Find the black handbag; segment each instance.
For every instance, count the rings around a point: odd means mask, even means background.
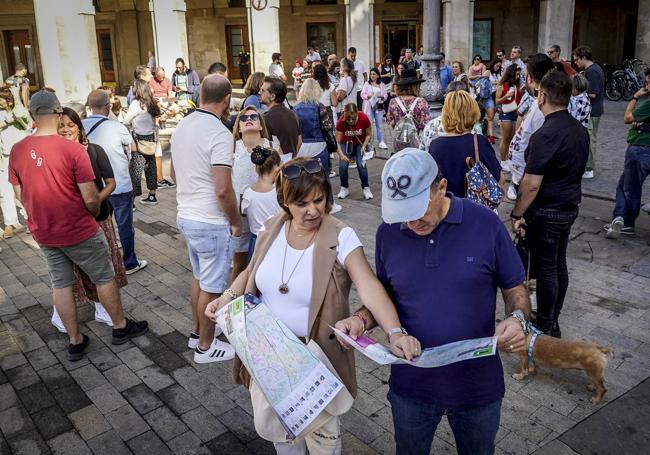
[[[334,153],[337,151],[337,147],[336,140],[334,132],[334,125],[332,109],[319,103],[319,122],[324,139],[325,140],[328,153]]]

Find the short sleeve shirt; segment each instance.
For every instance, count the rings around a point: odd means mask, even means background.
[[[179,123],[172,138],[171,148],[172,160],[176,176],[177,192],[178,216],[184,219],[219,225],[228,225],[229,221],[221,209],[215,192],[212,167],[225,167],[231,170],[233,165],[234,155],[234,145],[232,135],[217,116],[205,110],[198,109],[193,113],[187,116]]]
[[[637,106],[633,109],[632,114],[636,122],[643,122],[647,125],[650,124],[650,97],[646,97],[638,102]],[[650,147],[650,131],[646,132],[641,132],[633,126],[629,130],[627,142],[632,145],[636,145]]]
[[[93,182],[95,177],[87,151],[81,144],[56,135],[30,136],[15,144],[9,158],[9,180],[12,185],[20,185],[22,192],[24,205],[29,215],[28,226],[35,240],[41,245],[49,247],[65,247],[78,244],[92,237],[98,231],[98,225],[93,216],[85,206],[78,184]]]
[[[531,137],[529,145],[525,153],[526,167],[526,174],[542,175],[543,179],[538,194],[526,213],[532,215],[533,211],[540,208],[562,210],[574,210],[581,201],[581,194],[582,176],[585,170],[589,151],[589,135],[587,130],[564,109],[546,116],[544,123]]]
[[[603,115],[604,111],[604,99],[605,77],[603,69],[596,63],[594,63],[585,70],[584,74],[589,82],[588,94],[596,94],[596,98],[591,99],[592,108],[591,106],[591,117],[599,117]]]
[[[523,266],[506,229],[495,213],[466,199],[460,199],[448,193],[451,200],[450,209],[443,221],[427,236],[419,236],[401,224],[381,224],[377,231],[375,256],[377,276],[393,299],[400,320],[406,330],[420,341],[424,349],[457,341],[495,335],[496,288],[509,289],[524,283],[525,277]],[[504,396],[503,371],[499,355],[489,357],[460,362],[437,368],[419,368],[408,365],[393,365],[391,369],[390,388],[398,395],[418,401],[453,410],[460,410],[489,404]]]
[[[280,146],[283,154],[290,154],[297,153],[298,149],[298,143],[300,132],[300,126],[299,121],[295,113],[291,110],[282,105],[277,105],[265,112],[264,117],[269,134],[278,138],[280,142]]]
[[[336,126],[336,130],[343,133],[340,143],[344,144],[351,141],[355,145],[362,145],[366,138],[366,132],[368,128],[371,128],[371,124],[367,115],[362,112],[358,112],[357,121],[352,127],[345,122],[344,116],[341,116],[337,122]]]
[[[281,65],[273,63],[269,67],[269,74],[270,76],[279,77],[284,74],[284,72]]]

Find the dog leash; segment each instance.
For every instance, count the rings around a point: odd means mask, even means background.
[[[530,342],[527,350],[528,364],[530,365],[534,363],[534,346],[537,336],[541,334],[541,332],[532,324],[528,323],[528,328],[532,333]]]

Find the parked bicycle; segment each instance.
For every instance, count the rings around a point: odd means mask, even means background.
[[[631,100],[634,95],[640,88],[644,86],[644,79],[643,72],[647,65],[642,61],[638,59],[629,59],[624,61],[620,68],[607,66],[607,73],[611,73],[611,77],[606,77],[605,92],[606,97],[613,101],[617,101],[622,98],[626,101]]]

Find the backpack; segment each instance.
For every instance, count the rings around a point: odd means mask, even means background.
[[[477,135],[473,134],[475,158],[467,157],[466,162],[469,169],[465,176],[466,180],[466,198],[481,205],[493,210],[496,209],[502,200],[504,195],[503,191],[485,165],[480,161]]]
[[[408,109],[400,98],[399,96],[395,98],[397,104],[404,113],[404,117],[397,122],[394,131],[394,154],[405,148],[418,148],[419,144],[419,135],[413,119],[412,111],[416,105],[418,100],[415,99]]]
[[[482,77],[477,81],[476,86],[477,95],[479,99],[483,100],[487,99],[491,97],[491,84],[488,77]]]

